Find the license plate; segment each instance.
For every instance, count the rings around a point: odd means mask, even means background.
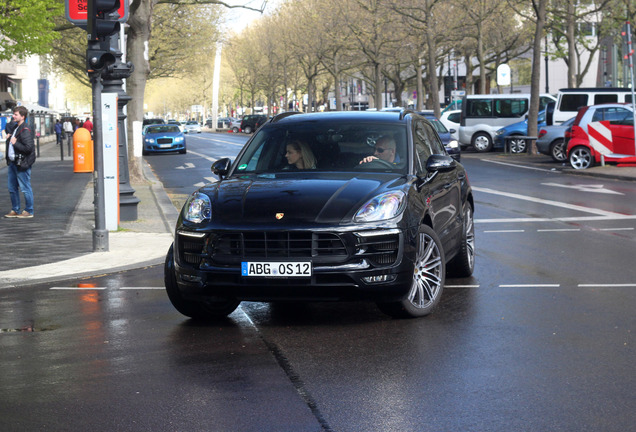
[[[242,262],[241,271],[241,275],[249,277],[253,276],[264,277],[310,277],[312,274],[312,266],[311,262]]]
[[[161,143],[160,148],[171,148],[172,146],[172,144],[162,144]]]

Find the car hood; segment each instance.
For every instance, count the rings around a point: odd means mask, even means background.
[[[280,223],[288,227],[298,224],[313,223],[331,223],[336,224],[349,222],[361,206],[367,201],[378,194],[388,190],[407,188],[407,177],[391,174],[374,175],[364,174],[354,177],[349,173],[338,174],[308,173],[301,177],[297,174],[284,173],[255,176],[230,178],[202,188],[200,191],[210,196],[212,203],[212,222],[233,225],[247,223],[271,224]]]

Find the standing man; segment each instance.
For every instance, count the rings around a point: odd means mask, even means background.
[[[85,122],[83,123],[83,127],[88,130],[88,131],[92,133],[93,125],[91,121],[90,122],[90,117],[87,117]]]
[[[73,126],[69,118],[68,118],[64,121],[63,126],[63,128],[65,136],[67,140],[71,140],[74,131]]]
[[[31,179],[31,167],[36,159],[33,135],[26,122],[28,111],[24,106],[18,106],[13,109],[13,119],[17,124],[6,144],[6,159],[8,167],[8,187],[11,199],[12,209],[5,217],[10,218],[32,218],[34,213],[33,202],[33,196],[30,179]],[[24,210],[20,213],[20,189],[24,195],[25,201]]]
[[[63,129],[59,119],[56,119],[55,130],[56,135],[57,139],[57,144],[61,144],[62,142],[62,131]]]

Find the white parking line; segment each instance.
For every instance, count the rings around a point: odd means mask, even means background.
[[[578,284],[577,286],[580,288],[594,288],[615,287],[636,287],[636,283],[630,283],[626,284]]]
[[[502,288],[556,288],[560,287],[560,284],[500,284],[499,287]]]
[[[73,291],[102,290],[106,290],[106,288],[104,287],[51,287],[50,290],[68,290]]]
[[[537,232],[577,232],[582,230],[573,228],[571,229],[565,228],[563,229],[537,229]]]
[[[541,218],[520,218],[490,219],[475,219],[475,223],[490,223],[513,222],[533,222],[556,221],[571,221],[594,220],[617,220],[636,219],[636,215],[627,215],[599,209],[561,202],[512,193],[494,190],[489,188],[484,188],[473,186],[472,189],[478,192],[506,197],[526,201],[577,211],[596,215],[597,216],[577,217]]]
[[[525,230],[485,230],[484,233],[521,233],[525,232]]]

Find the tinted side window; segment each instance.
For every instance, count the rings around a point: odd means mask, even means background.
[[[580,107],[588,105],[588,98],[587,94],[563,94],[561,97],[559,109],[560,111],[564,111],[577,112]]]
[[[458,112],[458,113],[449,114],[448,119],[450,122],[459,123],[460,121],[461,113]]]
[[[498,117],[519,117],[523,115],[527,110],[529,101],[526,99],[520,99],[513,98],[509,99],[495,99],[495,111]]]
[[[598,94],[594,95],[594,104],[610,103],[614,103],[618,102],[618,96],[615,94]]]
[[[434,153],[429,136],[425,128],[425,124],[420,121],[416,121],[414,127],[414,137],[415,151],[418,161],[416,165],[418,172],[422,173],[426,171],[425,167],[427,159]]]
[[[468,117],[492,117],[492,99],[466,99],[467,107],[466,112]]]

